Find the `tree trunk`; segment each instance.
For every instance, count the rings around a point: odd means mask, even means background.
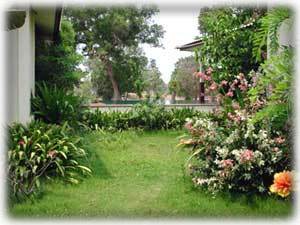
[[[173,103],[175,103],[176,93],[177,92],[172,92],[171,101]]]
[[[113,89],[113,95],[112,100],[114,101],[121,100],[121,97],[119,89],[118,84],[114,78],[114,76],[111,63],[109,60],[103,57],[101,57],[102,62],[104,62],[107,74],[111,82]]]

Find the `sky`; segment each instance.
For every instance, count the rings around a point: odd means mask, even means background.
[[[147,45],[143,45],[143,48],[147,57],[156,60],[157,65],[159,69],[162,74],[162,79],[167,83],[169,82],[172,72],[175,68],[175,64],[179,58],[188,56],[194,54],[191,52],[187,52],[176,49],[176,47],[193,41],[195,36],[199,36],[198,25],[198,18],[200,7],[198,8],[191,8],[183,10],[177,9],[160,8],[160,12],[154,17],[155,22],[163,26],[165,33],[162,42],[164,48],[154,48]]]

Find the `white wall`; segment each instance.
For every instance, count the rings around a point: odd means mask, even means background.
[[[6,105],[7,113],[6,120],[8,124],[15,122],[20,122],[25,123],[30,121],[30,99],[31,93],[34,89],[34,73],[35,51],[35,32],[34,13],[27,8],[25,23],[21,28],[6,32],[6,43],[7,47],[6,52],[7,56],[6,81]]]

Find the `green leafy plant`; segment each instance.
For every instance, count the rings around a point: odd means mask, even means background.
[[[186,108],[182,109],[173,109],[167,110],[161,105],[156,104],[147,102],[147,103],[136,104],[132,109],[126,112],[101,112],[100,110],[92,111],[86,111],[82,117],[81,122],[87,127],[94,129],[119,130],[126,130],[130,128],[136,128],[148,130],[171,129],[181,129],[184,123],[186,118],[190,118],[196,116],[200,116],[206,113],[199,112],[193,109]]]
[[[262,17],[259,21],[260,26],[257,32],[254,33],[253,44],[254,44],[253,53],[257,60],[260,60],[261,58],[262,49],[266,49],[267,43],[269,38],[269,43],[270,43],[268,47],[271,54],[275,53],[278,49],[280,46],[279,47],[278,36],[278,32],[279,28],[285,20],[287,20],[291,17],[291,13],[290,9],[283,7],[277,7],[267,12],[266,16]],[[290,19],[289,24],[291,21]]]
[[[61,177],[67,181],[75,184],[79,182],[80,174],[88,174],[92,172],[88,167],[84,166],[79,163],[79,159],[85,157],[86,153],[85,150],[79,147],[80,138],[75,138],[70,135],[70,129],[66,122],[63,126],[55,125],[49,125],[42,122],[35,122],[35,121],[26,126],[21,124],[13,124],[9,129],[8,160],[8,177],[11,194],[17,198],[37,193],[40,187],[41,178]]]
[[[33,96],[31,101],[32,107],[32,112],[36,119],[40,119],[47,123],[61,124],[68,120],[71,123],[75,123],[79,119],[81,114],[84,109],[82,103],[83,102],[81,97],[75,95],[71,92],[66,92],[66,91],[55,86],[50,87],[45,83],[43,82],[36,85],[36,92],[34,98]]]

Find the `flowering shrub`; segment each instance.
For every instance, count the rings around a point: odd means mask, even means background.
[[[188,119],[185,126],[188,130],[192,138],[187,140],[182,140],[180,145],[189,146],[193,145],[192,154],[192,159],[190,160],[189,171],[193,178],[193,182],[198,186],[205,187],[210,191],[214,193],[221,190],[227,190],[243,192],[267,192],[272,181],[272,177],[275,172],[289,169],[290,162],[289,155],[289,146],[286,139],[283,135],[272,136],[268,131],[261,129],[257,129],[250,123],[245,120],[237,120],[238,126],[228,129],[219,125],[218,122],[208,118],[200,118],[198,119]]]

